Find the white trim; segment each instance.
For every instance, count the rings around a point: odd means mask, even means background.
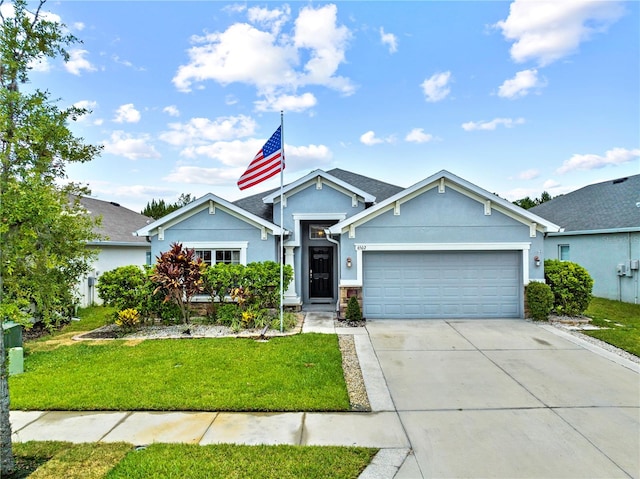
[[[343,221],[347,218],[347,213],[296,213],[292,215],[294,222],[294,240],[289,240],[284,243],[284,247],[298,247],[302,245],[301,230],[301,221]]]
[[[203,250],[207,249],[214,250],[240,250],[240,264],[247,265],[247,249],[250,242],[244,241],[227,241],[229,242],[221,241],[214,242],[198,241],[194,241],[192,242],[183,242],[183,247],[186,249]]]
[[[363,211],[331,227],[331,233],[336,234],[342,234],[349,230],[349,237],[354,237],[356,232],[351,229],[361,225],[392,208],[394,203],[398,200],[403,203],[418,195],[422,194],[432,188],[437,187],[439,193],[445,193],[448,187],[478,201],[486,207],[485,200],[491,200],[491,209],[500,212],[528,226],[533,222],[537,223],[537,229],[545,233],[560,230],[560,226],[550,222],[499,197],[445,170],[443,170],[433,175]]]
[[[519,242],[507,242],[503,243],[355,243],[357,279],[340,281],[340,286],[345,287],[362,287],[364,275],[363,272],[363,253],[370,251],[395,251],[399,252],[410,251],[509,251],[513,250],[522,251],[522,280],[525,287],[529,282],[529,251],[531,247],[531,243]]]
[[[322,189],[322,185],[326,184],[343,193],[350,197],[353,192],[362,198],[363,202],[370,203],[375,203],[375,196],[372,195],[346,182],[341,180],[322,170],[317,169],[288,185],[284,189],[285,194],[291,196],[297,192],[306,188],[315,182],[316,189]],[[273,203],[280,198],[279,192],[273,192],[263,198],[263,202],[267,204]]]

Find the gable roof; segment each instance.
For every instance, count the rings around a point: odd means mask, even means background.
[[[528,210],[558,224],[567,232],[610,230],[640,231],[640,174],[632,176],[603,182],[586,186],[573,192],[560,196]]]
[[[400,203],[408,200],[420,194],[427,189],[435,187],[452,187],[463,194],[485,203],[485,207],[494,208],[524,223],[536,223],[536,228],[545,232],[560,230],[559,226],[545,219],[519,207],[445,170],[441,171],[401,191],[370,208],[334,225],[330,228],[331,234],[340,234],[350,227],[357,226],[394,207],[396,202]]]
[[[93,218],[101,217],[101,224],[93,231],[107,238],[96,241],[89,242],[90,245],[105,245],[110,244],[114,245],[119,244],[149,246],[145,238],[132,236],[134,231],[154,221],[153,218],[148,217],[124,207],[114,202],[110,202],[88,197],[80,197],[79,200],[81,204]]]
[[[403,190],[401,187],[384,182],[345,170],[336,168],[325,172],[322,170],[315,170],[315,172],[322,171],[331,177],[347,184],[375,198],[375,201],[379,202]],[[263,198],[279,194],[279,188],[275,188],[270,190],[247,197],[239,199],[232,203],[268,221],[273,221],[273,208],[271,204],[266,204]]]
[[[283,187],[283,194],[286,194],[305,184],[318,178],[322,178],[331,183],[333,183],[340,188],[361,197],[365,203],[373,203],[375,200],[375,196],[353,185],[331,175],[323,170],[317,169],[289,184]],[[281,194],[279,189],[264,196],[263,201],[268,204],[273,204],[278,196]]]
[[[248,211],[211,193],[209,193],[159,219],[132,233],[139,236],[148,236],[156,234],[160,228],[167,228],[183,220],[207,207],[211,208],[217,206],[221,207],[231,214],[257,227],[263,228],[275,235],[280,235],[280,227],[267,220]]]

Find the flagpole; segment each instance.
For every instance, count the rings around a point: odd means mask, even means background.
[[[283,333],[283,323],[284,307],[283,303],[284,297],[284,247],[283,243],[284,237],[284,218],[283,195],[283,175],[285,162],[284,141],[283,112],[281,109],[281,152],[280,175],[280,240],[279,254],[280,260],[280,332]]]

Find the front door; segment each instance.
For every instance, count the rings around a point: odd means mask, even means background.
[[[309,295],[310,299],[322,298],[324,299],[333,297],[333,252],[331,247],[309,247]]]

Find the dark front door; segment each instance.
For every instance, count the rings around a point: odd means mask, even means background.
[[[332,298],[333,294],[333,256],[331,247],[309,247],[309,295],[310,299],[317,298]]]

